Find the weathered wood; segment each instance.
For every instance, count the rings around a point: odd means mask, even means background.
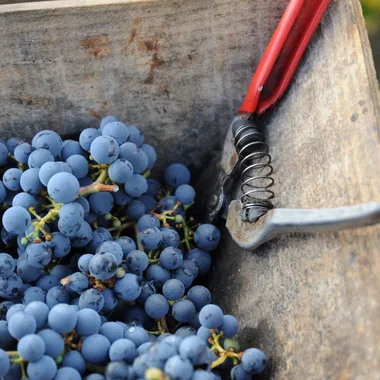
[[[241,338],[245,344],[256,344],[270,353],[270,368],[263,378],[282,379],[380,379],[380,277],[380,226],[339,233],[301,236],[287,236],[269,243],[251,254],[237,249],[225,231],[222,250],[215,255],[217,275],[212,282],[217,295],[216,300],[221,300],[226,310],[237,315],[241,323]],[[370,201],[380,201],[379,93],[367,36],[358,0],[335,1],[325,17],[285,98],[263,124],[274,161],[276,186],[276,206],[281,207],[307,208],[332,207]]]

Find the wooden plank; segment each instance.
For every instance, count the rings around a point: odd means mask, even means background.
[[[195,169],[201,168],[221,146],[225,131],[244,94],[254,67],[258,63],[257,47],[263,50],[287,2],[241,1],[238,8],[229,0],[161,1],[97,1],[81,0],[7,5],[0,8],[0,30],[4,37],[0,42],[0,80],[2,84],[0,91],[0,127],[7,138],[22,131],[30,137],[38,130],[48,127],[68,134],[77,132],[85,126],[96,126],[103,115],[111,112],[127,122],[142,125],[148,140],[156,145],[164,166],[177,157]]]
[[[270,354],[270,367],[263,378],[282,379],[380,379],[380,275],[380,230],[378,226],[339,233],[301,236],[287,236],[269,243],[252,254],[239,250],[224,233],[222,249],[216,255],[216,268],[218,275],[212,282],[217,301],[221,301],[227,311],[236,314],[241,322],[240,336],[245,345],[258,345]],[[277,207],[311,208],[343,206],[369,201],[380,201],[379,93],[371,53],[359,3],[355,0],[334,2],[324,19],[285,98],[263,124],[273,158],[276,199]]]

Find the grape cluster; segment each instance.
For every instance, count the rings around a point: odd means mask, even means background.
[[[237,339],[238,321],[213,304],[210,291],[202,283],[202,277],[211,269],[212,253],[220,242],[220,230],[212,224],[199,224],[191,215],[191,206],[195,203],[196,192],[190,184],[191,173],[184,165],[175,162],[166,168],[161,182],[149,177],[158,156],[153,147],[145,143],[142,131],[134,125],[127,126],[113,116],[106,116],[98,128],[83,129],[78,140],[64,140],[54,131],[46,130],[37,133],[30,143],[14,137],[5,142],[0,139],[0,167],[4,173],[0,185],[0,200],[2,215],[1,239],[6,253],[0,253],[0,378],[9,379],[51,380],[84,379],[210,380],[221,378],[220,371],[229,371],[232,379],[245,380],[264,371],[267,359],[263,351],[253,347],[241,352]]]

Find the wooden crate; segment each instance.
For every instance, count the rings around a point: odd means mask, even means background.
[[[0,6],[0,27],[3,37],[0,41],[0,125],[3,137],[18,135],[30,137],[37,131],[47,127],[69,135],[87,126],[96,126],[103,115],[111,113],[126,121],[142,125],[148,141],[157,147],[162,166],[174,160],[189,164],[195,176],[212,165],[213,159],[217,158],[230,121],[243,98],[251,76],[287,3],[283,0],[130,0],[82,0],[6,5]],[[260,346],[270,355],[270,366],[262,378],[285,379],[380,379],[380,227],[330,234],[285,237],[269,243],[252,254],[238,249],[224,230],[223,246],[215,255],[216,272],[211,280],[215,301],[221,303],[226,312],[236,315],[241,322],[240,338],[243,346]],[[263,122],[274,159],[276,186],[276,205],[302,208],[338,206],[373,200],[380,201],[379,94],[368,40],[358,0],[336,0],[328,11],[285,98]]]

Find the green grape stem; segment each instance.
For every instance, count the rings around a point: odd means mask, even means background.
[[[219,356],[219,358],[213,362],[212,361],[211,368],[215,368],[223,363],[227,358],[231,358],[233,360],[234,364],[238,364],[239,359],[240,361],[243,354],[243,352],[235,353],[234,351],[226,350],[220,345],[219,340],[223,335],[224,335],[222,331],[219,335],[213,330],[211,328],[210,333],[211,331],[212,335],[209,339],[209,343],[211,344],[211,348],[210,348],[215,354]]]

